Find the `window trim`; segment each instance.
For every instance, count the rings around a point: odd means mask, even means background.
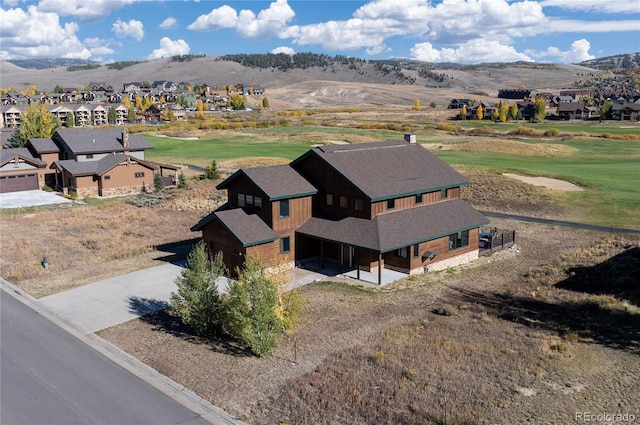
[[[280,253],[283,254],[291,252],[291,245],[290,236],[288,236],[280,238]]]
[[[290,217],[290,210],[289,199],[283,199],[285,200],[280,200],[279,207],[279,217],[282,218],[286,218]]]
[[[346,196],[340,196],[339,199],[339,204],[340,208],[344,208],[344,209],[348,208],[348,197]]]

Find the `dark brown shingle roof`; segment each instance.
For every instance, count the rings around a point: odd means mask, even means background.
[[[230,233],[242,243],[243,247],[247,247],[261,244],[273,241],[278,239],[278,234],[264,223],[256,214],[247,214],[241,207],[236,209],[215,211],[205,217],[192,227],[190,231],[199,231],[203,229],[205,225],[213,220],[217,220],[228,229]]]
[[[309,155],[314,155],[329,165],[373,201],[379,201],[392,198],[431,191],[468,184],[468,180],[420,145],[403,141],[378,142],[346,145],[335,145],[316,147],[292,163],[294,169],[298,162],[302,161]]]
[[[369,220],[350,217],[335,221],[321,218],[312,218],[298,228],[297,233],[331,241],[343,243],[382,252],[387,252],[403,247],[435,239],[461,231],[478,227],[487,224],[488,220],[464,201],[459,199],[456,199],[379,215],[374,220]]]
[[[60,152],[59,147],[54,143],[52,139],[48,138],[31,138],[28,143],[33,147],[35,152],[39,154],[48,153],[56,153]]]
[[[226,179],[217,186],[217,189],[226,189],[232,181],[240,176],[244,176],[251,181],[272,201],[289,198],[313,195],[317,193],[317,189],[312,185],[289,165],[274,166],[240,169]]]
[[[0,167],[12,161],[17,158],[22,160],[36,167],[42,167],[47,164],[37,158],[34,158],[30,151],[26,148],[9,148],[7,149],[0,149]]]
[[[140,164],[152,170],[158,169],[156,168],[158,167],[151,163],[119,153],[114,154],[109,154],[97,161],[85,161],[67,160],[55,161],[59,169],[63,169],[75,176],[90,175],[96,175],[100,176],[106,173],[127,159]]]

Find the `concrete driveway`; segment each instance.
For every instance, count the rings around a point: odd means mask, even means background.
[[[21,208],[33,206],[71,202],[73,202],[53,192],[46,192],[42,190],[32,190],[28,191],[23,191],[4,193],[0,193],[0,208]]]
[[[169,304],[171,292],[176,291],[175,279],[184,268],[180,265],[170,263],[154,267],[107,279],[38,299],[47,308],[68,321],[77,325],[87,333],[91,333],[140,317],[158,310],[166,308]]]

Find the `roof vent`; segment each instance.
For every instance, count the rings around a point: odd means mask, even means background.
[[[95,139],[92,139],[92,141],[95,145]]]
[[[409,143],[411,144],[415,144],[416,142],[416,135],[414,134],[405,134],[404,136],[404,140]]]

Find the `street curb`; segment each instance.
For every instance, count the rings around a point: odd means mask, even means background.
[[[233,417],[223,410],[150,367],[117,347],[92,333],[87,334],[85,330],[70,322],[44,306],[35,298],[0,276],[0,288],[3,294],[7,294],[22,302],[33,309],[46,318],[112,361],[197,414],[214,425],[245,425],[243,422]]]

